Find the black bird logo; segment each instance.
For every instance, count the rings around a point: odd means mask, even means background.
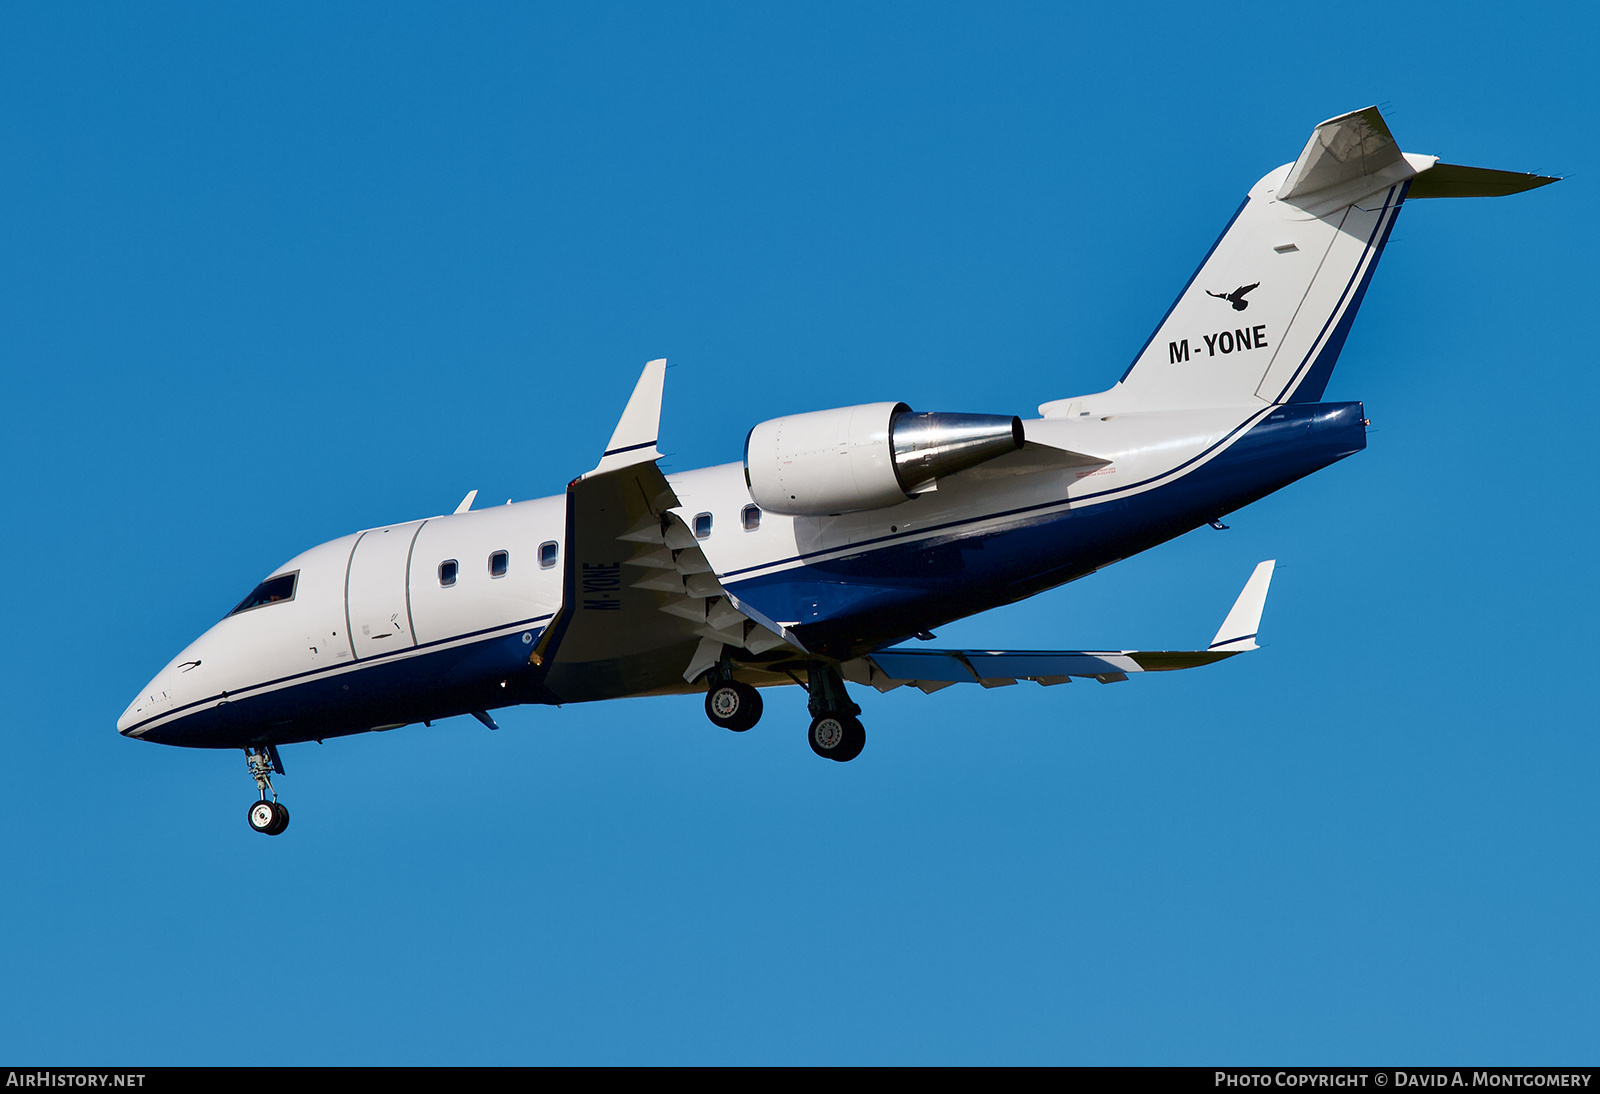
[[[1235,311],[1243,311],[1249,306],[1249,302],[1244,297],[1259,286],[1260,282],[1240,287],[1228,294],[1221,294],[1207,291],[1207,295],[1229,301]]]

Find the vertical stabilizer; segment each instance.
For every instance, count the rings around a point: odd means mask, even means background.
[[[1320,400],[1405,197],[1503,196],[1546,185],[1557,178],[1439,163],[1436,157],[1402,152],[1376,106],[1328,119],[1316,127],[1298,159],[1259,180],[1118,384],[1104,393],[1043,404],[1039,413],[1050,418],[1138,411],[1253,406]]]
[[[1108,392],[1076,400],[1062,400],[1040,408],[1046,416],[1317,401],[1323,391],[1412,178],[1435,163],[1434,158],[1401,153],[1376,107],[1327,120],[1317,127],[1298,159],[1260,179],[1120,382]]]

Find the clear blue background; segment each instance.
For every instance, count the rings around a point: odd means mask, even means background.
[[[1595,26],[1589,5],[536,4],[388,5],[6,5],[0,16],[0,346],[4,370],[4,728],[0,777],[0,1063],[691,1062],[1594,1063],[1600,1026],[1594,642]],[[154,671],[288,556],[355,529],[449,511],[471,487],[487,502],[555,493],[595,460],[645,359],[671,359],[662,435],[668,471],[737,459],[748,427],[780,413],[894,398],[927,409],[1017,413],[1115,381],[1251,183],[1298,153],[1315,122],[1378,101],[1405,148],[1461,163],[1577,176],[1520,198],[1408,204],[1327,395],[1367,401],[1370,449],[1233,517],[1074,585],[940,631],[941,644],[1059,648],[1204,644],[1257,560],[1280,559],[1259,653],[1215,668],[1118,684],[863,694],[868,751],[843,767],[809,754],[799,690],[769,693],[765,722],[742,737],[712,729],[694,698],[503,711],[495,734],[470,719],[285,749],[289,833],[263,840],[243,820],[254,793],[239,753],[178,750],[118,739],[114,719]]]

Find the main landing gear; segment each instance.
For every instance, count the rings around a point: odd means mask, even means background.
[[[851,761],[862,752],[866,740],[865,730],[858,718],[861,709],[851,701],[836,666],[811,661],[806,667],[811,722],[808,734],[809,747],[819,756],[839,762]],[[725,662],[709,679],[705,703],[706,716],[715,725],[737,732],[744,732],[756,724],[763,712],[763,703],[758,690],[751,685],[732,679]]]
[[[262,799],[250,805],[247,815],[248,823],[253,830],[268,835],[278,835],[285,830],[289,822],[289,813],[286,807],[277,801],[277,795],[271,784],[271,773],[285,774],[275,746],[267,745],[260,748],[246,748],[247,770],[257,784]],[[272,794],[271,801],[267,800],[268,793]]]
[[[818,756],[845,763],[857,757],[863,749],[866,741],[865,729],[859,720],[860,708],[849,699],[844,683],[835,666],[812,661],[807,667],[810,712],[813,716],[808,735],[809,745]]]
[[[847,762],[860,754],[865,744],[865,730],[861,722],[854,716],[841,712],[829,712],[815,717],[811,723],[808,738],[812,750],[819,756],[839,762]]]
[[[726,678],[712,678],[705,701],[705,709],[707,716],[714,724],[735,732],[743,732],[753,727],[763,714],[763,702],[757,689],[747,684]]]

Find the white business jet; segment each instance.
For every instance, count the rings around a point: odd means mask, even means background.
[[[117,721],[121,735],[173,745],[243,749],[260,794],[248,811],[252,829],[278,835],[289,821],[270,779],[283,771],[278,746],[470,714],[492,729],[495,708],[699,692],[713,724],[745,732],[762,716],[760,688],[794,684],[810,693],[809,745],[820,757],[847,762],[862,752],[866,736],[847,685],[930,692],[958,683],[1121,681],[1136,673],[1198,667],[1253,649],[1274,563],[1259,563],[1208,648],[1184,651],[947,651],[903,644],[944,623],[1055,587],[1201,526],[1366,447],[1363,404],[1319,401],[1396,218],[1406,198],[1504,195],[1555,182],[1555,178],[1456,166],[1400,150],[1376,107],[1319,124],[1298,159],[1259,180],[1122,378],[1105,392],[1043,403],[1036,418],[917,411],[888,401],[762,421],[749,432],[743,462],[665,476],[656,451],[665,361],[647,364],[598,463],[558,496],[474,511],[470,493],[452,514],[354,533],[291,558],[155,676]]]

